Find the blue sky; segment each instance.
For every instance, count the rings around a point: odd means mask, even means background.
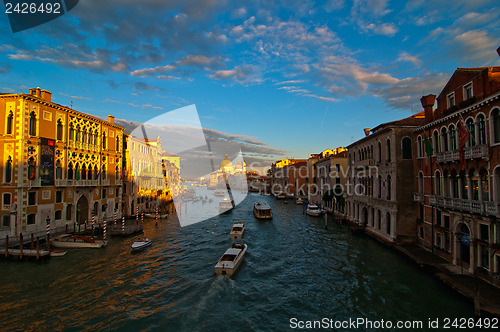
[[[40,87],[53,92],[53,101],[65,105],[73,104],[74,109],[103,117],[112,114],[121,119],[140,122],[180,107],[196,104],[202,125],[219,139],[242,146],[244,151],[250,151],[248,161],[268,161],[286,157],[305,158],[308,153],[349,144],[363,136],[363,128],[372,128],[380,123],[406,117],[421,110],[419,99],[423,94],[438,93],[457,67],[500,65],[496,50],[500,45],[500,9],[497,1],[391,1],[377,0],[361,1],[257,0],[245,1],[83,0],[67,14],[43,25],[12,34],[6,14],[0,14],[0,92],[27,92],[29,87]]]

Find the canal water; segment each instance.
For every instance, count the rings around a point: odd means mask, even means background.
[[[276,201],[272,197],[250,194],[243,202],[230,212],[190,226],[180,227],[174,215],[160,222],[156,229],[154,220],[145,221],[145,235],[152,239],[154,245],[142,252],[133,255],[128,248],[135,237],[111,239],[106,248],[71,250],[64,256],[39,263],[32,261],[0,261],[0,330],[127,331],[281,331],[290,329],[290,320],[320,320],[325,317],[337,320],[364,318],[371,320],[422,320],[425,325],[429,318],[473,317],[473,306],[400,255],[367,237],[350,235],[346,227],[339,226],[330,219],[328,229],[324,228],[324,219],[303,215],[303,206]],[[228,238],[232,223],[243,220],[248,225],[243,238],[249,247],[244,262],[233,278],[215,275],[213,267],[232,241]],[[252,216],[253,203],[258,200],[267,200],[275,212],[272,221],[259,221]]]

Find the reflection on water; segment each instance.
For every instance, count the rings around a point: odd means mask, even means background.
[[[156,230],[154,220],[145,221],[145,233],[154,244],[141,253],[131,254],[129,247],[134,238],[112,238],[107,247],[101,250],[92,249],[70,250],[65,256],[40,263],[32,262],[0,261],[0,327],[17,330],[119,330],[128,331],[147,330],[170,331],[228,331],[283,330],[289,327],[290,318],[295,317],[302,320],[339,319],[366,317],[372,320],[425,320],[436,317],[469,317],[474,313],[471,305],[397,254],[366,237],[353,237],[346,230],[330,221],[329,229],[325,231],[323,219],[305,216],[301,206],[275,201],[270,197],[251,194],[232,211],[200,223],[181,228],[174,217],[160,221]],[[214,266],[221,255],[230,245],[229,233],[232,222],[244,221],[248,224],[243,238],[249,247],[244,263],[234,277],[215,276]],[[258,200],[269,200],[274,213],[273,221],[258,221],[252,214],[253,203]],[[207,196],[213,197],[213,192],[206,191]]]

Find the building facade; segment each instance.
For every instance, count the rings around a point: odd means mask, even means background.
[[[500,225],[498,220],[500,199],[500,67],[484,67],[480,68],[458,68],[454,73],[437,98],[437,108],[433,109],[435,95],[424,96],[421,101],[425,111],[426,124],[414,130],[414,140],[417,152],[414,201],[418,203],[418,238],[420,244],[454,264],[459,265],[473,273],[477,272],[482,276],[496,281],[490,274],[500,272]]]
[[[52,102],[50,91],[38,88],[30,90],[30,94],[0,94],[0,160],[2,179],[0,192],[2,197],[0,236],[10,235],[14,236],[20,233],[39,235],[45,234],[47,221],[51,228],[63,228],[90,221],[93,215],[97,219],[112,215],[116,211],[121,214],[121,185],[123,128],[114,124],[114,117],[110,115],[107,121],[81,113],[72,109]]]

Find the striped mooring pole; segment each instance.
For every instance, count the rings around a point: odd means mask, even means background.
[[[139,208],[137,205],[136,210],[136,221],[138,224],[139,218]]]
[[[122,216],[122,233],[126,232],[125,231],[125,216]]]
[[[117,212],[115,209],[114,218],[114,226],[116,226],[117,216]]]
[[[155,221],[155,226],[158,227],[158,208],[156,208]]]
[[[107,222],[108,221],[104,220],[103,231],[103,239],[106,240],[107,226]]]
[[[143,227],[144,212],[142,212],[141,217],[141,226]]]

